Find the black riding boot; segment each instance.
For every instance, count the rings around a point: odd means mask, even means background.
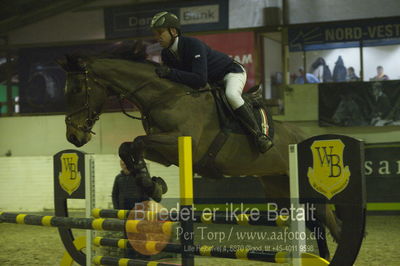
[[[254,116],[254,115],[250,109],[246,104],[245,104],[238,108],[239,109],[234,110],[234,112],[241,123],[252,135],[254,139],[260,153],[264,153],[270,149],[273,145],[272,141],[267,135],[263,134]]]

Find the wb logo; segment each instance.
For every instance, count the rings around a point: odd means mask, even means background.
[[[62,158],[63,163],[62,164],[64,169],[62,170],[68,173],[70,173],[70,175],[69,179],[74,180],[77,178],[77,165],[75,159],[71,157],[66,157],[68,158]]]
[[[61,188],[67,192],[67,193],[71,195],[72,193],[78,189],[81,183],[81,174],[78,169],[78,162],[79,156],[75,153],[63,153],[60,158],[62,167],[61,166],[62,171],[59,174],[59,181]]]
[[[329,178],[330,177],[339,177],[342,171],[342,168],[340,164],[341,162],[341,158],[338,154],[334,154],[333,151],[334,146],[330,146],[328,147],[315,147],[315,149],[318,154],[319,159],[320,163],[320,167],[324,167],[325,164],[327,168],[328,166],[330,170]]]
[[[324,140],[314,141],[311,146],[311,150],[313,155],[313,166],[308,168],[308,172],[307,174],[311,186],[317,191],[330,199],[347,187],[350,176],[350,171],[349,166],[344,166],[343,155],[345,144],[339,139],[335,139],[333,140]]]

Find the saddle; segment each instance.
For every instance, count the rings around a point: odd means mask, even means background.
[[[253,113],[263,133],[268,136],[272,139],[274,134],[273,125],[273,121],[262,96],[262,85],[256,85],[243,94],[242,97],[248,106],[252,107]],[[243,128],[241,124],[237,119],[226,97],[225,90],[220,87],[216,87],[218,88],[212,91],[217,109],[221,129],[229,132],[239,134],[248,135],[247,131]]]
[[[236,117],[226,97],[224,88],[220,84],[212,87],[211,91],[214,97],[217,110],[220,127],[220,131],[214,139],[204,156],[194,165],[195,172],[203,176],[213,178],[221,178],[223,177],[222,173],[215,164],[215,159],[218,153],[222,148],[229,137],[231,133],[246,135],[249,135]],[[263,133],[273,139],[274,133],[273,121],[262,96],[262,89],[261,85],[256,85],[243,94],[242,96],[246,104],[252,108],[255,117]]]

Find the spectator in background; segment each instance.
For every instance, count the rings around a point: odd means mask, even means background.
[[[384,68],[382,66],[378,66],[377,69],[377,75],[369,80],[374,81],[382,81],[389,80],[389,77],[385,74],[384,73]]]
[[[140,203],[144,201],[149,201],[150,197],[146,194],[144,190],[141,186],[137,184],[137,179],[135,173],[128,170],[123,160],[120,160],[121,172],[115,177],[112,193],[112,200],[114,209],[118,209],[131,210],[134,208],[136,203]],[[151,256],[141,254],[137,251],[133,249],[124,249],[124,256],[131,259],[150,260],[156,260],[164,258],[170,258],[175,256],[173,255],[164,253],[164,252]],[[126,240],[128,238],[126,232],[123,232],[123,236]],[[152,177],[152,179],[161,179],[158,177]],[[166,193],[166,186],[165,188],[164,188]]]
[[[347,70],[347,74],[346,79],[348,82],[355,81],[359,81],[360,79],[355,73],[355,71],[353,67],[349,67]]]
[[[137,182],[135,174],[130,173],[125,164],[121,159],[120,161],[121,171],[115,178],[113,187],[112,192],[112,201],[114,209],[123,210],[132,210],[136,204],[150,199],[144,192],[142,187],[137,185],[136,181]],[[131,259],[141,259],[145,260],[151,258],[141,254],[132,249],[124,249],[124,256]],[[126,232],[124,232],[124,238],[127,238]]]
[[[345,68],[344,62],[341,56],[338,56],[338,58],[336,62],[335,61],[335,66],[333,70],[333,82],[344,82],[346,81],[347,71],[346,66]]]
[[[326,63],[324,58],[320,57],[318,58],[317,58],[311,66],[311,73],[315,76],[322,82],[332,82],[332,74],[329,67]]]
[[[130,210],[134,207],[135,203],[139,203],[140,202],[150,200],[149,196],[145,194],[142,187],[137,185],[137,181],[135,175],[130,173],[125,164],[121,159],[120,161],[121,171],[115,178],[112,193],[112,200],[114,209],[119,209]]]
[[[315,83],[320,83],[320,80],[314,75],[310,73],[306,73],[304,72],[304,68],[301,67],[298,69],[299,75],[295,80],[295,84]]]
[[[368,101],[369,112],[370,120],[370,125],[384,125],[385,121],[392,110],[392,106],[389,98],[383,89],[383,84],[380,82],[374,82],[370,88],[367,101]]]

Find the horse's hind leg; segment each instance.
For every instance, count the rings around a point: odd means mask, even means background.
[[[283,175],[280,176],[263,176],[259,178],[264,187],[265,196],[268,203],[276,204],[278,209],[290,207],[289,186],[289,180],[287,176]]]
[[[319,250],[320,256],[328,260],[330,260],[329,250],[327,245],[326,236],[324,225],[328,227],[329,231],[334,239],[337,243],[340,239],[342,222],[338,218],[329,205],[325,204],[315,204],[316,210],[316,219],[308,222],[310,223],[306,226],[312,231],[315,230],[315,235],[317,242]]]
[[[328,228],[332,236],[336,242],[339,242],[341,234],[341,232],[342,222],[338,218],[335,213],[331,208],[331,207],[325,204],[321,204],[317,205],[317,217],[322,220],[323,224],[325,224]]]
[[[314,235],[316,239],[320,257],[321,257],[327,260],[330,260],[330,256],[329,249],[327,244],[325,227],[323,225],[319,220],[309,220],[307,221],[306,222],[306,226]]]
[[[290,207],[289,182],[289,178],[285,175],[280,176],[266,176],[260,177],[260,181],[263,183],[266,198],[269,203],[273,203],[277,205],[278,209]],[[327,224],[326,222],[327,220],[331,221],[331,216],[328,218],[326,217],[327,213],[322,211],[318,212],[317,209],[317,215],[318,220],[313,221],[309,221],[305,224],[309,230],[316,233],[316,239],[319,251],[320,256],[324,258],[329,259],[329,251],[326,239],[325,229],[323,224]],[[328,224],[333,225],[332,222]],[[318,215],[320,213],[322,215]]]

